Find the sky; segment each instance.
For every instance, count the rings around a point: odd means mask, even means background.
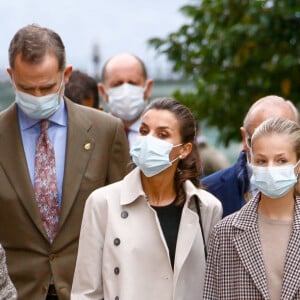
[[[157,55],[156,51],[147,45],[147,39],[154,37],[166,37],[168,33],[175,31],[188,20],[179,10],[183,5],[189,4],[196,0],[154,0],[150,1],[136,0],[55,0],[48,1],[34,0],[0,0],[0,22],[1,26],[0,41],[0,73],[6,70],[8,63],[8,49],[10,41],[16,32],[24,26],[34,23],[53,29],[60,35],[66,47],[67,63],[73,65],[73,69],[79,69],[92,75],[96,72],[92,60],[94,46],[98,44],[100,57],[100,69],[104,62],[113,55],[122,52],[130,52],[140,57],[146,63],[149,73],[152,77],[158,74],[162,77],[171,70],[165,57]]]

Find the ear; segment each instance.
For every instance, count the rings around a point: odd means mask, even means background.
[[[193,144],[190,142],[185,144],[184,144],[181,149],[180,152],[179,158],[182,159],[186,158],[191,152],[193,148]]]
[[[12,81],[12,73],[13,73],[11,68],[9,66],[7,69],[7,73],[8,73]]]
[[[72,72],[72,68],[73,69],[71,65],[69,67],[68,65],[65,69],[64,74],[64,82],[65,84],[68,83],[70,76]]]
[[[104,84],[100,83],[98,83],[98,90],[100,94],[103,101],[108,102],[109,102],[108,96],[106,92],[106,90],[104,86]]]
[[[149,80],[148,81],[147,79],[146,88],[144,92],[144,99],[146,100],[150,98],[153,84],[153,80],[151,79]]]
[[[240,130],[242,138],[242,150],[246,151],[247,153],[249,150],[246,142],[247,136],[247,135],[246,131],[244,127],[240,127]]]

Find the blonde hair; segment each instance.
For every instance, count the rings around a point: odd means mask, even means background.
[[[255,130],[252,136],[251,141],[251,148],[252,146],[254,141],[259,138],[265,136],[273,134],[284,134],[291,137],[292,141],[293,141],[294,147],[296,153],[297,159],[298,161],[300,158],[300,125],[295,122],[290,120],[279,118],[270,118],[272,119],[268,119],[260,124]]]
[[[251,141],[251,151],[253,151],[252,146],[254,141],[259,138],[265,136],[270,135],[274,133],[279,134],[284,134],[290,137],[294,147],[296,153],[297,161],[299,161],[300,157],[300,125],[293,121],[285,119],[279,118],[275,118],[273,119],[269,119],[261,123],[255,130],[252,136]],[[300,195],[299,173],[297,174],[298,182],[295,186],[295,194]]]

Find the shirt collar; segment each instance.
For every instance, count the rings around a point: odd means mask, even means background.
[[[64,100],[65,99],[61,98],[60,104],[58,109],[57,110],[53,115],[48,118],[51,122],[61,126],[67,126],[67,117],[65,105]],[[24,113],[17,105],[19,122],[21,130],[25,130],[30,128],[40,122],[40,120],[31,118]]]

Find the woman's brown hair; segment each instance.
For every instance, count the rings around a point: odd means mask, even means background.
[[[184,190],[183,185],[186,180],[190,180],[196,187],[200,187],[200,183],[199,179],[201,175],[201,164],[199,155],[195,144],[196,126],[196,122],[194,117],[190,110],[186,106],[171,98],[165,97],[154,99],[146,108],[144,113],[152,109],[161,110],[166,110],[174,114],[174,115],[179,122],[179,127],[181,139],[181,143],[192,143],[192,150],[190,154],[183,159],[180,160],[178,164],[174,179],[176,191],[177,195],[175,205],[183,205],[186,200],[186,195]]]

